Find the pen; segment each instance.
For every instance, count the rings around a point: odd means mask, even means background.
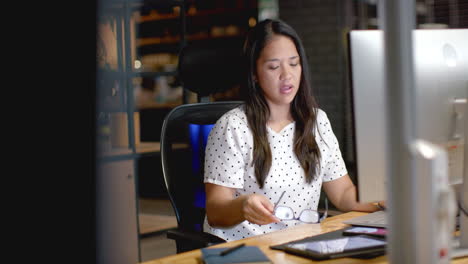
[[[240,248],[245,246],[245,243],[243,243],[238,245],[237,245],[233,247],[229,248],[225,250],[220,253],[221,256],[224,256]]]
[[[372,203],[380,210],[385,211],[386,209],[386,207],[381,205],[380,202],[374,202],[376,203]]]

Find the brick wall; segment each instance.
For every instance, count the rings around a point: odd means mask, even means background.
[[[310,66],[313,88],[321,108],[327,113],[338,141],[351,178],[355,179],[354,131],[352,119],[351,94],[349,79],[346,33],[351,29],[364,28],[376,28],[376,25],[369,25],[370,19],[375,19],[377,10],[376,6],[366,4],[362,1],[340,0],[278,0],[279,18],[291,25],[302,38],[307,54]],[[435,0],[429,8],[433,8],[435,23],[447,23],[449,27],[462,28],[468,27],[468,0],[449,1],[445,0]],[[420,22],[426,21],[425,17]]]
[[[345,34],[348,22],[345,1],[337,0],[292,0],[290,1],[279,1],[279,18],[292,26],[301,37],[307,53],[313,86],[320,108],[326,112],[331,122],[335,134],[339,142],[342,153],[352,178],[353,174],[354,160],[351,123],[350,91],[348,85]]]

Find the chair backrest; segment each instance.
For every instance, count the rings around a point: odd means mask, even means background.
[[[179,55],[178,72],[184,88],[196,93],[200,97],[204,97],[215,93],[222,92],[233,87],[241,84],[242,76],[242,39],[233,39],[229,42],[217,43],[216,41],[208,42],[200,42],[192,43],[183,47]],[[209,80],[205,77],[209,74]]]
[[[161,132],[161,156],[162,166],[165,183],[178,223],[178,228],[190,231],[202,231],[203,222],[205,214],[205,192],[203,180],[204,160],[204,156],[207,137],[211,128],[222,115],[228,111],[242,104],[242,101],[221,101],[219,102],[200,103],[180,105],[169,112],[164,121]]]

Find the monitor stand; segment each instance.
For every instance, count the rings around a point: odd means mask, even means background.
[[[453,233],[455,231],[456,207],[456,196],[452,186],[449,184],[448,169],[448,157],[446,149],[425,140],[417,139],[411,143],[410,148],[413,157],[414,171],[414,180],[420,188],[415,193],[415,207],[412,209],[416,216],[412,221],[414,238],[416,238],[415,257],[414,263],[429,263],[436,264],[449,263],[453,255],[454,244]],[[429,222],[422,219],[431,219]]]
[[[460,187],[461,189],[457,190],[457,199],[460,209],[460,234],[457,246],[452,249],[452,258],[467,257],[468,255],[468,216],[465,214],[468,213],[468,145],[468,106],[465,101],[464,128],[464,163],[463,181]],[[467,97],[468,95],[468,84],[467,86]]]
[[[468,256],[468,216],[464,213],[462,209],[460,209],[459,222],[460,220],[460,236],[456,237],[455,241],[455,246],[452,250],[452,258],[459,258]],[[465,212],[467,212],[468,198],[468,184],[467,173],[465,172],[464,182],[462,186],[459,186],[461,190],[457,190],[458,195],[457,199],[459,204],[459,206],[463,207]]]

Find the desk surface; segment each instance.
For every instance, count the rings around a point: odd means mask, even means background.
[[[214,247],[229,247],[241,243],[245,243],[250,246],[258,246],[271,259],[273,263],[289,264],[316,263],[334,263],[347,264],[370,263],[374,264],[387,263],[387,256],[382,256],[367,260],[347,258],[343,258],[327,261],[317,261],[285,253],[282,251],[269,249],[269,245],[276,245],[299,239],[332,231],[346,227],[347,225],[342,223],[344,220],[363,215],[367,213],[353,212],[347,213],[328,218],[320,224],[307,224],[296,226],[283,230],[272,232],[268,234],[257,236],[213,246]],[[142,264],[202,264],[200,249],[191,251],[166,257],[145,262]],[[468,263],[468,258],[460,258],[451,261],[454,264]]]

